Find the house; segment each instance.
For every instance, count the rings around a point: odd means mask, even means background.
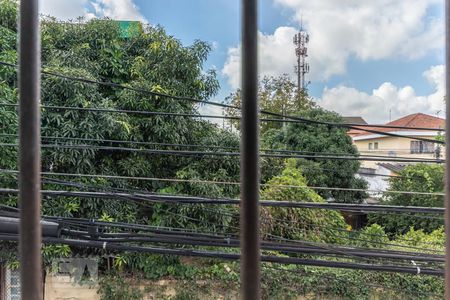
[[[443,129],[445,125],[445,119],[421,113],[416,113],[401,118],[385,124],[389,126],[402,127],[407,128],[393,128],[363,127],[366,129],[374,130],[387,133],[404,135],[412,138],[405,138],[389,136],[367,132],[359,129],[353,129],[348,132],[361,155],[371,155],[391,157],[419,158],[432,159],[444,157],[444,148],[435,143],[415,140],[415,137],[435,140],[441,133],[438,129]],[[377,169],[379,161],[364,161],[361,166],[365,168]],[[416,129],[414,128],[433,128],[437,130],[434,131]]]
[[[425,138],[430,140],[434,140],[442,133],[437,129],[443,129],[445,125],[445,119],[421,113],[416,113],[401,118],[383,125],[399,127],[406,127],[404,128],[395,128],[363,127],[367,129],[394,134],[405,135],[412,138],[404,138],[372,133],[359,129],[352,129],[347,132],[352,138],[354,144],[361,155],[369,155],[385,157],[420,158],[429,159],[444,158],[444,148],[435,143],[415,140],[414,137]],[[399,174],[410,163],[398,162],[390,162],[381,161],[362,161],[360,170],[358,176],[364,178],[368,183],[368,189],[375,192],[369,192],[370,197],[367,202],[373,201],[377,202],[381,195],[380,191],[386,191],[389,187],[388,179]],[[437,130],[421,130],[415,128],[432,128]]]

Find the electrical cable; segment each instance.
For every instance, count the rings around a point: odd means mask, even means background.
[[[48,172],[41,172],[41,175],[64,177],[97,178],[109,179],[128,180],[155,181],[178,183],[214,184],[239,186],[240,182],[221,181],[205,180],[192,180],[186,179],[164,178],[139,177],[114,175],[94,174],[66,173]],[[338,191],[367,192],[377,194],[375,193],[384,194],[382,193],[391,194],[419,195],[436,196],[445,196],[445,193],[429,192],[422,192],[402,191],[388,190],[384,191],[380,190],[372,190],[352,188],[323,187],[289,185],[269,184],[261,184],[261,186],[266,187],[296,188],[301,189],[323,190]],[[0,169],[0,173],[13,173],[18,174],[19,171],[7,169]]]
[[[276,235],[268,234],[268,236],[274,239],[266,241],[274,241],[272,240],[282,241],[284,245],[286,244],[294,246],[299,246],[297,245],[305,246],[305,245],[309,246],[318,247],[324,249],[331,249],[328,245],[320,243],[310,242],[302,240],[297,240],[287,239]],[[424,248],[405,245],[381,242],[362,239],[357,239],[349,237],[344,236],[340,236],[334,235],[337,237],[346,239],[351,240],[355,240],[362,241],[379,245],[403,248],[408,249],[423,251],[431,251],[439,253],[443,251],[433,250],[428,248]],[[104,226],[116,226],[124,228],[140,230],[141,231],[147,231],[154,232],[153,229],[148,229],[147,226],[141,226],[137,227],[134,225],[127,225],[123,223],[111,222],[107,222],[95,221],[95,223],[91,220],[86,220],[85,223],[88,224],[100,224]],[[205,231],[199,233],[203,236],[206,234],[212,234],[216,237],[224,239],[230,238],[229,236],[225,236],[221,235],[217,236],[217,233],[213,232],[203,232]],[[169,228],[165,230],[175,231],[177,234],[181,234],[186,229],[178,228]],[[402,254],[407,253],[417,253],[412,251],[403,252],[392,250],[385,250],[391,253],[398,253]],[[238,230],[240,228],[229,225],[224,226],[233,229]],[[370,251],[375,248],[360,248],[358,249]],[[56,216],[51,218],[47,217],[48,219],[53,221],[57,220]],[[217,213],[225,213],[221,210],[213,210]],[[198,233],[189,232],[190,235],[198,235]],[[384,251],[381,249],[376,249],[379,251]],[[200,221],[198,218],[194,220]],[[156,227],[157,229],[160,227]]]
[[[269,251],[276,251],[286,253],[317,255],[340,255],[365,258],[369,258],[403,260],[411,261],[412,260],[431,263],[444,263],[446,258],[442,255],[431,255],[424,253],[413,253],[403,252],[391,253],[387,251],[382,251],[366,250],[355,248],[334,246],[324,249],[321,247],[307,245],[305,246],[283,244],[271,242],[261,241],[262,250]],[[121,243],[158,243],[180,245],[219,247],[223,247],[240,248],[240,240],[229,238],[218,238],[214,239],[208,238],[189,237],[181,235],[173,235],[155,234],[151,235],[119,233],[98,233],[94,238],[87,230],[86,232],[63,229],[62,234],[71,238],[76,237],[104,242]]]
[[[181,256],[196,257],[214,258],[226,260],[240,260],[240,254],[190,249],[166,248],[152,247],[143,247],[95,241],[75,239],[65,239],[44,237],[43,242],[47,244],[63,244],[75,247],[103,249],[105,251],[113,251],[147,253]],[[369,270],[372,271],[380,271],[402,273],[417,274],[417,268],[391,265],[351,263],[351,262],[330,261],[313,259],[308,259],[293,257],[287,257],[268,255],[261,255],[261,261],[282,264],[293,264],[322,267]],[[420,274],[424,275],[443,276],[445,271],[438,269],[434,269],[422,268]],[[18,241],[19,235],[0,234],[0,240],[5,241]]]
[[[364,128],[360,128],[353,126],[348,126],[340,124],[330,122],[311,120],[299,117],[291,116],[285,116],[281,114],[264,111],[260,112],[273,116],[283,117],[287,117],[294,120],[302,121],[309,124],[323,125],[331,127],[337,127],[353,129],[359,130],[375,134],[380,134],[378,135],[385,136],[403,138],[410,139],[427,142],[432,143],[445,145],[445,142],[442,141],[429,139],[425,138],[408,136],[394,133],[390,132],[385,132]]]
[[[177,99],[181,100],[183,98],[183,100],[188,100],[188,98],[185,97],[175,97],[167,95],[160,95],[163,96],[170,97],[174,99]],[[120,86],[116,84],[115,83],[113,87],[117,87],[126,88],[126,86]],[[86,83],[95,83],[100,84],[100,82],[90,82],[86,81]],[[201,101],[203,100],[190,99],[192,101]],[[58,76],[52,73],[51,73],[46,74],[49,75]],[[369,131],[367,132],[371,132],[375,133],[375,131]],[[143,92],[143,90],[141,90],[138,92]],[[105,248],[105,245],[103,245],[103,248]],[[393,135],[391,134],[391,136],[395,136]],[[70,79],[68,78],[67,78],[65,79]],[[204,102],[209,102],[207,101],[206,101]],[[324,124],[322,125],[327,125],[325,124]],[[384,135],[389,135],[387,134],[386,134]],[[71,79],[73,79],[72,77]]]
[[[377,244],[385,246],[391,246],[407,248],[411,248],[411,249],[427,251],[428,249],[418,247],[408,246],[397,244],[387,243],[369,240],[358,238],[358,239],[350,237],[334,235],[335,237],[340,238],[345,238],[343,239],[362,241],[374,244]],[[230,215],[231,217],[235,217],[235,215],[231,214],[225,210],[202,208],[205,210],[215,213]],[[280,236],[269,234],[269,236],[278,240],[291,241]],[[185,216],[174,213],[168,210],[165,210],[166,213],[172,214],[179,217],[184,218]],[[118,188],[113,189],[109,188],[110,191],[130,191],[123,189],[116,189]],[[238,227],[228,225],[224,226],[239,231]],[[285,224],[281,223],[282,227],[289,229],[293,229],[288,226],[285,226]],[[188,219],[199,222],[203,222],[201,220],[193,218]],[[79,183],[77,187],[82,188],[87,186],[85,185],[80,185]],[[320,226],[319,224],[314,224],[315,227]],[[343,229],[342,232],[348,232],[347,230]],[[404,239],[400,239],[407,242],[410,241]],[[142,205],[146,206],[145,204],[139,203]],[[99,188],[94,186],[97,190]],[[284,222],[283,219],[279,221]],[[425,243],[428,244],[432,243]],[[88,186],[91,187],[93,186]],[[131,191],[134,192],[136,191]],[[295,241],[298,242],[300,241]],[[432,244],[435,245],[437,244]]]
[[[217,156],[226,157],[240,157],[241,153],[239,152],[223,152],[201,151],[171,150],[149,149],[136,148],[116,147],[92,145],[72,144],[41,144],[41,148],[80,150],[95,150],[116,151],[138,153],[142,153],[154,155],[164,155],[187,156],[213,157]],[[379,161],[419,163],[445,163],[445,160],[437,159],[402,158],[378,157],[347,156],[315,155],[298,155],[276,154],[259,153],[260,157],[274,158],[287,159],[287,158],[327,160],[345,160],[368,161]],[[0,143],[0,147],[19,147],[19,144]]]
[[[374,130],[359,128],[351,125],[311,120],[299,117],[289,116],[285,116],[281,114],[273,113],[266,111],[260,111],[261,113],[276,116],[282,118],[290,118],[288,119],[275,119],[261,118],[260,120],[264,122],[274,122],[297,123],[323,125],[331,127],[336,127],[360,130],[384,136],[396,137],[422,141],[439,144],[446,144],[442,141],[412,136],[409,136]],[[143,115],[152,116],[183,117],[218,119],[241,119],[238,117],[228,117],[209,115],[203,115],[183,113],[162,112],[148,111],[118,110],[120,109],[92,108],[73,107],[63,106],[54,106],[42,105],[41,108],[58,110],[58,109],[93,112],[116,113],[122,113]],[[403,129],[432,130],[430,129],[420,128],[403,127]],[[13,107],[18,106],[17,104],[2,104],[0,105]],[[208,102],[209,105],[217,102]],[[377,125],[372,125],[369,127],[377,127]],[[433,129],[435,131],[440,131],[440,129]]]
[[[212,149],[222,149],[235,150],[239,151],[238,147],[223,146],[207,145],[185,144],[156,143],[152,142],[125,141],[121,140],[100,139],[86,138],[57,137],[56,136],[41,136],[42,139],[59,140],[64,140],[65,144],[61,145],[69,145],[92,146],[87,144],[73,144],[66,141],[82,141],[102,143],[125,144],[140,145],[155,146],[170,147],[174,147]],[[372,157],[386,158],[386,156],[376,155],[361,155],[357,153],[337,153],[323,152],[301,151],[296,150],[274,149],[260,149],[261,152],[273,152],[297,154],[311,154],[332,155],[336,155],[361,157],[365,157],[374,158]],[[0,137],[9,137],[18,138],[18,135],[10,134],[0,134]],[[410,157],[395,157],[401,159],[415,159]],[[91,145],[94,146],[99,146],[97,145]]]
[[[41,190],[42,195],[48,197],[62,197],[93,198],[97,198],[116,199],[123,198],[134,201],[145,201],[151,203],[168,203],[191,204],[230,205],[240,205],[240,200],[236,199],[214,198],[209,198],[185,196],[179,196],[163,194],[131,194],[108,192],[63,191],[61,190]],[[261,200],[260,205],[264,207],[298,208],[309,209],[322,209],[343,211],[366,212],[385,212],[408,213],[421,213],[444,214],[445,208],[435,207],[398,206],[393,206],[369,204],[324,203],[316,202],[300,202],[297,200],[285,201],[265,200]],[[0,188],[0,194],[18,194],[20,190],[14,189]]]
[[[155,233],[178,234],[185,233],[183,234],[197,236],[199,235],[212,237],[218,237],[216,232],[185,232],[186,228],[169,228],[165,227],[133,224],[113,222],[97,221],[99,220],[87,219],[43,216],[47,219],[54,222],[63,220],[67,224],[78,224],[82,223],[86,225],[93,226],[99,225],[101,226],[123,228],[133,230],[146,231]],[[441,251],[431,249],[405,245],[382,242],[344,236],[332,235],[338,238],[342,238],[350,240],[361,241],[379,245],[424,251],[440,252]],[[292,245],[305,245],[316,246],[325,249],[330,249],[327,245],[304,241],[287,239],[273,234],[268,234],[266,235],[274,240],[282,241]],[[239,231],[239,227],[228,225],[224,225],[220,227],[229,228]],[[180,217],[187,217],[182,215],[174,213],[168,210],[163,210],[167,213]],[[215,213],[226,214],[227,212],[220,210],[208,210]],[[202,220],[188,217],[186,218],[198,222],[202,222]],[[227,239],[230,237],[222,236],[220,238]],[[360,249],[370,250],[373,248],[361,248]],[[17,209],[15,213],[19,213]],[[285,226],[289,229],[293,228]],[[398,253],[405,253],[403,252],[395,252]],[[144,203],[143,206],[147,206]],[[388,250],[392,252],[394,250]]]
[[[434,255],[417,253],[381,250],[375,251],[369,248],[353,248],[345,247],[345,248],[314,243],[303,241],[301,242],[303,251],[298,246],[299,244],[288,243],[278,244],[262,241],[265,250],[289,252],[294,253],[312,253],[364,257],[368,256],[367,251],[372,253],[372,257],[384,258],[403,259],[409,260],[414,259],[421,261],[426,261],[435,262],[442,261],[443,257],[439,255]],[[200,238],[189,238],[182,235],[191,235],[194,233],[186,233],[178,231],[169,231],[169,237],[166,232],[159,230],[150,230],[153,234],[157,234],[164,239],[158,239],[154,236],[150,239],[146,236],[138,234],[126,234],[116,233],[110,234],[100,233],[96,231],[95,237],[119,237],[113,240],[111,239],[104,239],[101,241],[116,242],[154,242],[178,244],[183,244],[186,239],[190,239],[184,244],[194,245],[215,246],[232,247],[230,246],[238,247],[239,240],[215,234],[213,236],[209,235],[201,234]],[[82,222],[82,219],[76,219],[70,218],[70,222],[64,221],[69,218],[47,217],[43,219],[55,222],[61,222],[63,226],[75,222]],[[112,223],[99,222],[94,220],[85,220],[84,223],[90,227],[102,225],[110,227]],[[62,230],[67,234],[74,233],[76,236],[87,237],[92,233],[86,232],[75,232]],[[144,229],[149,230],[148,226],[139,226],[135,224],[128,224],[128,228],[140,230]],[[210,244],[211,238],[215,239],[217,242],[226,243],[225,245],[221,244]],[[203,244],[195,244],[200,240]],[[309,249],[303,249],[305,246]],[[199,236],[196,232],[195,236]]]
[[[171,95],[157,92],[153,92],[148,90],[110,82],[97,81],[85,78],[74,77],[57,73],[41,70],[42,74],[57,77],[68,80],[76,81],[88,84],[93,84],[129,90],[143,94],[147,94],[149,95],[169,98],[175,100],[191,101],[192,102],[200,103],[217,106],[224,108],[235,109],[240,110],[240,107],[217,102],[215,102],[188,97]],[[435,143],[444,144],[444,142],[415,137],[409,137],[391,133],[378,131],[365,128],[366,127],[377,127],[377,125],[371,126],[361,126],[361,124],[351,125],[311,120],[299,117],[291,116],[287,116],[282,114],[274,113],[262,110],[260,112],[263,114],[300,121],[307,123],[317,124],[337,127],[341,127],[365,131],[367,132],[390,136],[400,137],[431,142]],[[17,71],[18,65],[0,61],[0,65],[16,68]],[[379,125],[382,126],[387,126],[384,128],[389,128],[389,125]],[[410,127],[404,127],[404,129],[413,129]],[[400,129],[401,125],[394,128]],[[433,129],[434,131],[438,131],[440,129]],[[424,130],[432,130],[428,128]]]
[[[426,251],[430,249],[426,249],[418,247],[402,245],[399,244],[387,243],[376,241],[367,240],[359,238],[354,238],[345,236],[341,236],[335,235],[338,238],[344,238],[350,240],[361,241],[386,246],[390,246],[408,248],[418,250],[422,250]],[[168,210],[165,210],[166,213],[171,214],[178,217],[198,222],[204,222],[201,220],[174,213]],[[224,214],[228,214],[228,212],[221,210],[217,209],[213,210],[206,208],[203,209],[210,211],[214,213]],[[273,234],[269,234],[267,235],[278,240],[291,241],[280,236],[272,235]],[[228,225],[224,225],[220,227],[224,227],[231,228],[238,231],[239,231],[239,228],[237,227],[232,226]],[[139,203],[139,204],[150,208],[152,207],[147,204],[143,203]],[[287,228],[287,225],[286,227],[287,229],[291,229],[292,228]]]
[[[224,146],[217,146],[195,145],[179,144],[159,143],[128,141],[91,139],[85,138],[54,137],[42,136],[41,139],[61,139],[70,140],[91,141],[96,142],[115,143],[119,143],[123,144],[128,143],[138,145],[165,146],[163,147],[196,147],[200,148],[221,149],[233,149],[237,150],[239,148]],[[294,153],[316,154],[318,153],[326,155],[345,155],[360,156],[356,154],[336,153],[331,153],[315,152],[305,151],[285,150],[265,149],[261,149],[261,151],[283,152]],[[400,178],[403,176],[397,175],[392,175],[380,174],[368,172],[359,171],[354,174],[372,177]],[[310,166],[302,166],[302,173],[309,173],[306,171],[313,171],[317,169]],[[322,168],[321,166],[320,170],[334,172],[342,172],[342,169],[334,168]],[[17,135],[9,134],[0,134],[0,137],[17,137]],[[385,156],[369,156],[372,157],[387,157]]]

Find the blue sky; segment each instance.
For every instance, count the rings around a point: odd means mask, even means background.
[[[443,29],[443,0],[389,0],[369,1],[349,0],[345,1],[325,0],[261,0],[259,25],[260,35],[260,74],[276,76],[286,72],[293,76],[295,60],[292,42],[292,36],[300,26],[300,18],[311,35],[310,56],[311,70],[309,92],[320,105],[346,115],[360,115],[372,122],[386,122],[391,109],[394,117],[400,117],[409,113],[422,112],[433,114],[443,109]],[[222,88],[216,99],[220,101],[239,86],[240,0],[70,0],[70,8],[57,0],[41,0],[43,11],[64,19],[80,15],[91,17],[109,17],[119,19],[136,19],[163,26],[169,34],[174,36],[187,45],[198,39],[210,42],[214,46],[205,68],[216,68]]]

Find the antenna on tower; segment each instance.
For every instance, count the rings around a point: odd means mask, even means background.
[[[300,30],[294,37],[293,41],[295,46],[295,50],[297,58],[297,64],[295,68],[295,71],[297,75],[298,81],[298,88],[299,92],[306,89],[306,74],[309,73],[310,67],[306,60],[308,56],[308,50],[307,45],[309,42],[309,34],[303,28],[303,15],[301,18],[301,25]]]

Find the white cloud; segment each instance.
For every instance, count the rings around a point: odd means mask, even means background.
[[[147,24],[147,21],[144,16],[140,13],[139,9],[135,3],[131,0],[94,0],[90,2],[94,8],[94,12],[97,17],[108,17],[113,19],[124,20],[141,21]]]
[[[444,41],[444,30],[443,21],[430,16],[428,12],[431,8],[442,4],[442,0],[382,0],[372,1],[350,0],[273,0],[277,4],[294,11],[294,20],[300,25],[301,19],[310,34],[309,55],[308,60],[311,66],[310,81],[325,80],[333,75],[345,73],[349,57],[355,57],[362,61],[388,59],[386,58],[417,59],[435,50],[443,49]],[[294,47],[292,39],[298,28],[290,27],[280,27],[272,34],[259,34],[260,52],[260,75],[280,75],[284,73],[292,74],[295,63]],[[232,87],[236,88],[239,84],[240,48],[237,46],[229,49],[228,58],[222,71],[227,76]]]
[[[294,46],[292,42],[293,37],[296,32],[295,28],[287,27],[279,27],[273,35],[265,35],[259,32],[259,73],[262,77],[266,75],[275,76],[283,74],[293,74],[294,70],[295,57]],[[222,70],[222,73],[227,76],[229,84],[234,88],[240,87],[241,46],[228,49],[228,58]]]
[[[198,110],[200,114],[204,115],[219,116],[223,116],[224,114],[224,110],[223,108],[219,106],[207,105],[201,105]],[[220,126],[224,126],[228,129],[229,125],[227,121],[224,122],[224,119],[216,118],[206,118],[203,120],[206,120],[212,123],[216,124]]]
[[[64,20],[76,19],[77,17],[84,16],[87,12],[85,7],[89,0],[72,0],[68,1],[54,0],[40,0],[40,10],[41,14],[48,15],[55,17],[59,19]]]
[[[361,116],[371,123],[384,123],[389,121],[390,109],[394,119],[410,114],[420,112],[435,115],[440,111],[440,116],[444,116],[445,76],[445,69],[443,65],[438,65],[432,67],[423,73],[424,78],[433,86],[434,91],[431,95],[419,96],[411,86],[398,87],[389,82],[384,83],[370,94],[356,90],[357,89],[344,86],[340,86],[329,89],[324,88],[322,99],[317,99],[318,104],[327,109],[335,111],[345,116]]]
[[[311,36],[310,48],[312,69],[319,68],[324,77],[345,71],[345,66],[349,57],[353,55],[362,60],[373,60],[397,57],[412,59],[420,57],[432,50],[441,49],[444,43],[444,29],[442,20],[431,17],[427,14],[428,10],[437,5],[442,6],[442,0],[379,0],[375,1],[343,0],[339,1],[331,0],[273,0],[278,4],[291,9],[294,13],[294,19],[299,23],[303,21]]]
[[[112,19],[123,20],[141,21],[145,23],[148,22],[140,12],[139,9],[133,0],[71,0],[67,1],[57,0],[40,0],[40,10],[42,14],[53,16],[62,20],[70,20],[82,16],[88,19],[107,17]],[[89,10],[91,6],[94,10]]]

